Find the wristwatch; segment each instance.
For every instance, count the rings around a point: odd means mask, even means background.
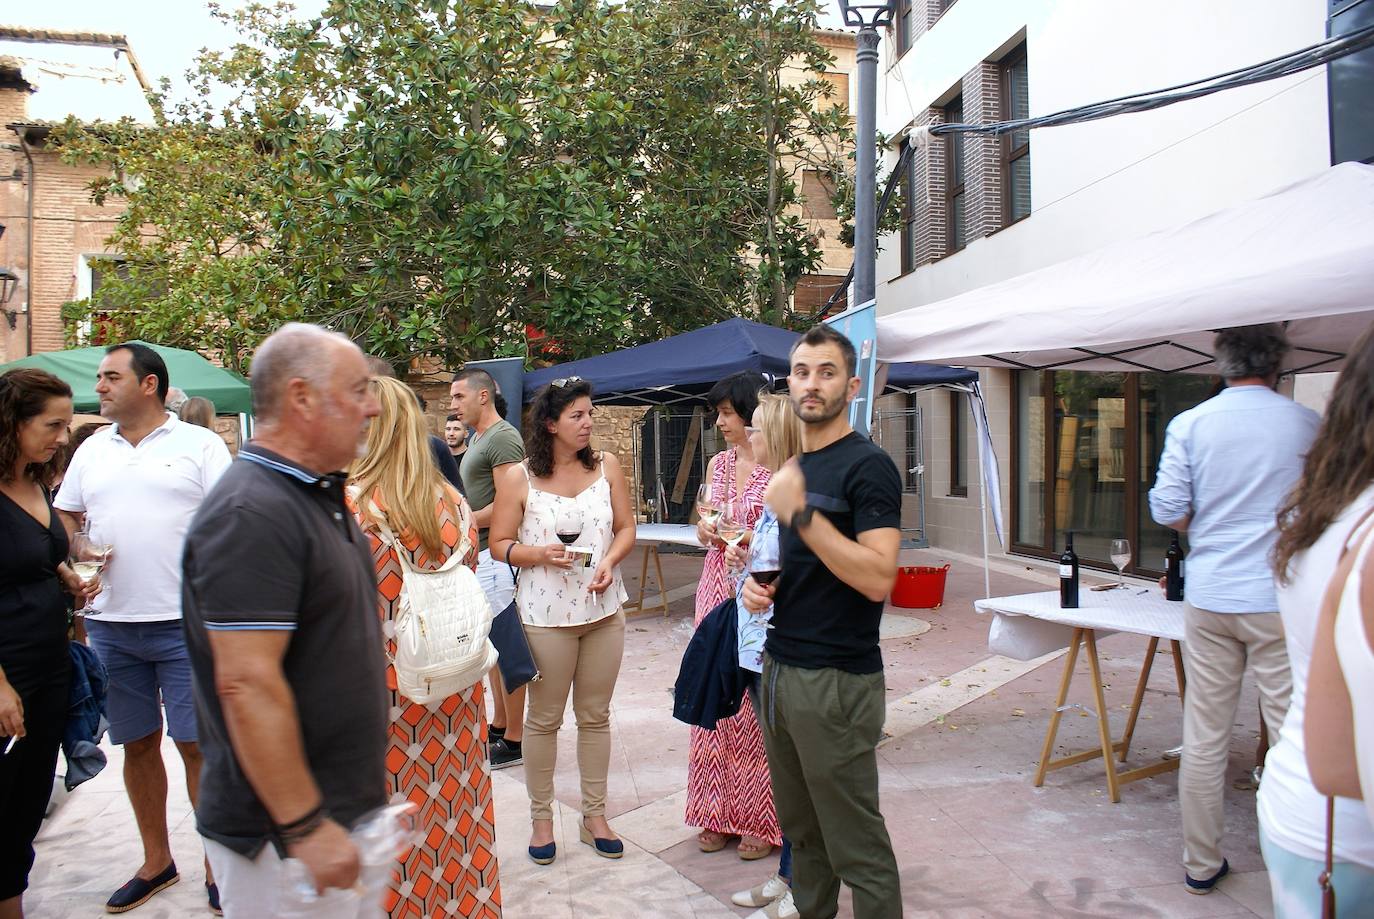
[[[800,529],[810,524],[816,508],[808,505],[793,514],[790,523],[792,529]]]

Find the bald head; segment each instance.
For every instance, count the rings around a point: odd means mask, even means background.
[[[318,388],[327,384],[334,366],[345,353],[354,352],[361,356],[361,350],[344,335],[318,326],[301,323],[288,323],[267,338],[254,354],[251,370],[251,390],[254,415],[261,422],[272,422],[279,411],[287,385],[294,379],[304,379]]]

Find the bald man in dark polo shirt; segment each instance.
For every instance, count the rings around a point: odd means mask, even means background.
[[[354,887],[360,876],[359,852],[347,832],[362,816],[386,803],[385,747],[387,714],[383,648],[370,549],[343,502],[344,468],[357,457],[378,404],[368,391],[369,373],[360,350],[345,337],[314,326],[290,323],[267,339],[253,358],[252,390],[257,432],[203,503],[185,542],[182,604],[204,752],[203,788],[196,815],[228,917],[254,918],[278,914],[283,857],[303,861],[318,890]],[[368,915],[382,916],[379,891]]]

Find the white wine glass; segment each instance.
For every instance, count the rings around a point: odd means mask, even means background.
[[[717,533],[727,546],[736,547],[740,544],[744,537],[746,529],[743,522],[743,507],[735,502],[726,502],[720,505],[716,522]],[[729,566],[732,573],[738,572],[733,564]]]
[[[1131,546],[1129,540],[1122,538],[1112,540],[1110,548],[1110,558],[1118,571],[1118,587],[1124,587],[1124,569],[1129,563],[1131,559]]]
[[[101,541],[101,537],[93,532],[88,522],[87,526],[74,533],[69,545],[69,562],[72,569],[82,581],[88,583],[97,577],[103,569],[111,551],[111,545]],[[86,616],[98,616],[100,611],[92,607],[89,598],[86,603],[77,613]]]
[[[709,482],[704,482],[699,486],[696,501],[699,518],[709,525],[714,526],[720,513],[721,503],[713,484]]]

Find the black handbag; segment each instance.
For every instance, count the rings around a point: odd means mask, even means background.
[[[509,693],[541,677],[527,641],[514,597],[509,605],[493,618],[489,638],[498,651],[498,664],[506,692]],[[513,544],[507,550],[505,560],[512,573],[513,580],[518,579],[518,571],[508,561]]]

